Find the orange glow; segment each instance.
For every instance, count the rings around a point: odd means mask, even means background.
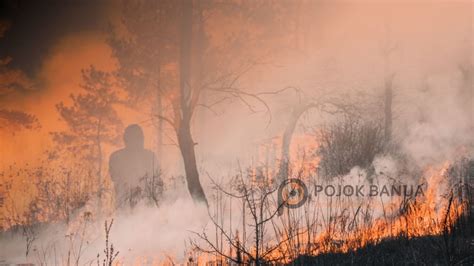
[[[393,196],[324,198],[311,194],[304,206],[276,214],[264,227],[265,237],[261,249],[276,248],[262,258],[288,264],[299,256],[349,252],[400,237],[409,239],[447,234],[466,212],[468,203],[458,195],[459,181],[450,172],[461,158],[472,161],[474,152],[472,106],[473,61],[472,28],[474,5],[468,1],[401,1],[317,1],[311,0],[243,1],[239,0],[189,1],[156,0],[102,3],[100,23],[84,14],[72,25],[50,29],[58,34],[52,38],[23,40],[10,50],[29,57],[22,61],[0,53],[0,233],[18,230],[24,226],[45,226],[61,232],[56,246],[73,246],[72,240],[85,242],[94,261],[97,248],[102,256],[104,234],[100,223],[105,219],[121,219],[110,241],[122,249],[114,265],[233,265],[225,255],[236,257],[236,250],[209,220],[208,214],[215,215],[232,237],[239,239],[251,255],[256,254],[249,203],[216,190],[215,182],[235,190],[234,178],[240,177],[251,186],[278,189],[285,129],[298,107],[311,106],[297,120],[288,154],[288,178],[302,179],[311,192],[317,182],[412,184],[423,186],[423,194],[416,197]],[[153,152],[153,167],[163,180],[163,196],[150,208],[142,197],[138,208],[124,215],[115,209],[115,189],[109,170],[109,158],[113,152],[123,148],[123,128],[137,123],[144,131],[144,147]],[[346,120],[380,126],[382,148],[364,166],[350,165],[351,173],[329,178],[321,178],[319,167],[323,168],[322,148],[326,142],[318,140],[317,132]],[[106,103],[109,112],[105,115],[86,100],[86,115],[70,114],[71,119],[82,117],[72,126],[61,114],[60,105],[74,109],[77,97],[86,95],[84,71],[91,67],[111,76],[105,92],[97,90],[99,105]],[[48,29],[32,27],[24,16],[20,22],[0,16],[0,43],[22,35],[14,30],[30,31],[31,36]],[[210,238],[220,245],[222,255],[187,246],[191,239],[185,233],[193,232],[201,225]],[[41,127],[30,129],[2,121],[2,110],[14,110],[36,117]],[[189,177],[194,177],[209,201],[208,213],[189,203],[195,197]],[[381,174],[375,170],[375,158],[388,156],[401,177]],[[270,215],[278,208],[274,191],[261,215]],[[45,244],[37,240],[34,252],[21,257],[33,262]],[[187,21],[178,3],[191,3],[191,18]],[[109,133],[103,133],[102,117],[111,114]],[[372,150],[371,135],[358,138]],[[363,172],[358,178],[352,178],[352,170]],[[28,58],[37,51],[42,52],[38,58]],[[341,143],[343,153],[349,150]],[[243,262],[251,256],[242,255]]]

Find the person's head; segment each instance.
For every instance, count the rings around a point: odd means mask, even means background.
[[[133,125],[130,125],[125,129],[123,137],[125,145],[126,148],[137,149],[143,149],[144,147],[144,135],[142,130],[140,126],[136,124],[131,124]]]

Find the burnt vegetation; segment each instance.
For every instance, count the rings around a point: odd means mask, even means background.
[[[306,13],[305,9],[319,12],[319,7],[308,1],[263,1],[161,0],[157,1],[121,1],[117,6],[118,24],[110,23],[102,33],[117,67],[107,72],[92,65],[80,71],[80,89],[54,105],[61,127],[50,131],[47,149],[32,165],[14,164],[0,171],[0,241],[21,240],[21,258],[41,264],[113,266],[137,258],[126,258],[127,250],[118,251],[121,239],[126,233],[111,230],[115,216],[116,228],[125,213],[132,216],[144,210],[148,214],[163,211],[182,197],[189,197],[194,203],[193,210],[172,210],[178,212],[202,210],[207,213],[207,225],[199,230],[193,230],[185,244],[185,259],[189,265],[207,264],[213,265],[474,265],[474,163],[471,139],[472,115],[472,63],[457,63],[456,92],[435,96],[449,99],[453,112],[435,102],[433,109],[442,109],[450,115],[441,115],[403,93],[403,76],[393,69],[402,48],[390,38],[390,29],[386,26],[380,46],[381,73],[375,89],[363,84],[362,92],[350,83],[350,94],[324,80],[320,87],[314,69],[310,67],[311,82],[300,86],[260,86],[257,78],[281,66],[272,62],[273,56],[287,50],[295,52],[284,56],[307,60],[306,25],[313,13]],[[153,172],[137,178],[139,185],[131,189],[125,198],[125,206],[114,207],[117,194],[106,164],[110,152],[121,145],[120,132],[135,113],[145,120],[137,121],[153,133],[153,150],[158,162]],[[199,141],[213,138],[223,124],[208,129],[206,122],[230,112],[229,124],[257,117],[259,122],[239,125],[239,131],[264,131],[270,139],[259,140],[245,165],[219,171],[215,176],[205,169],[206,154]],[[357,198],[345,197],[323,198],[313,192],[316,184],[343,185],[422,185],[425,192],[419,196]],[[41,124],[37,117],[28,112],[0,106],[0,130],[9,134],[26,130],[39,135]],[[10,67],[10,58],[0,59],[0,98],[33,90],[36,84],[20,71]],[[278,194],[280,183],[294,177],[306,183],[309,193],[303,206],[291,210]],[[183,175],[167,172],[163,163],[171,159],[177,163]],[[437,88],[426,80],[423,89],[409,83],[425,97]],[[53,231],[61,234],[60,240],[52,243],[41,242]],[[416,111],[405,114],[401,102],[407,100]],[[342,70],[330,70],[339,78],[345,75]],[[446,129],[444,122],[463,123]],[[408,146],[425,153],[417,157]],[[230,21],[230,27],[223,30],[218,27]],[[175,265],[175,258],[168,257],[166,262]],[[290,189],[284,194],[300,196]],[[417,124],[414,134],[410,123]],[[290,82],[300,83],[298,76]],[[218,151],[229,147],[213,147]],[[184,187],[185,194],[176,193]]]

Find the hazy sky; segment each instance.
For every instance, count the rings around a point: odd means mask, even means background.
[[[375,1],[315,1],[307,0],[305,10],[295,8],[290,12],[302,12],[296,15],[302,34],[298,36],[287,36],[285,32],[280,33],[290,39],[292,47],[278,48],[267,67],[257,69],[242,79],[242,84],[256,90],[279,89],[286,86],[297,86],[311,94],[321,89],[332,91],[349,91],[362,90],[376,95],[380,90],[383,79],[383,58],[380,51],[380,45],[388,36],[399,48],[391,60],[391,68],[397,72],[397,89],[396,108],[400,115],[407,109],[403,105],[410,101],[418,101],[418,97],[408,97],[428,81],[440,84],[437,79],[446,80],[456,76],[458,62],[472,60],[472,29],[473,5],[471,1]],[[13,58],[8,68],[20,70],[35,82],[35,87],[29,92],[14,92],[0,99],[1,105],[6,108],[21,110],[36,115],[43,126],[40,132],[0,132],[3,158],[2,163],[6,164],[19,159],[31,160],[38,157],[50,141],[49,132],[62,128],[54,105],[61,101],[67,101],[70,94],[80,91],[81,70],[91,65],[103,70],[113,70],[117,65],[105,40],[104,28],[118,16],[117,2],[95,1],[14,1],[2,0],[0,4],[0,17],[11,25],[0,40],[0,58],[7,56]],[[264,126],[268,117],[262,114],[251,115],[240,107],[228,106],[224,115],[214,116],[206,120],[206,128],[219,128],[219,131],[202,132],[196,126],[196,137],[200,143],[198,150],[220,158],[237,154],[252,147],[256,141],[280,135],[285,122],[286,106],[295,99],[288,95],[269,99],[274,113],[273,123],[268,127]],[[131,114],[124,117],[124,124],[141,121],[147,118],[142,114]],[[213,29],[227,29],[226,17],[217,17]],[[19,149],[20,144],[29,147]],[[444,91],[451,89],[444,86]]]
[[[106,5],[104,1],[94,1],[88,0],[84,1],[68,0],[64,1],[58,0],[37,1],[25,0],[0,0],[0,19],[8,21],[12,25],[0,42],[0,57],[9,56],[13,58],[12,67],[18,67],[22,69],[30,75],[34,75],[40,68],[46,57],[52,53],[52,47],[62,38],[71,33],[85,31],[94,31],[99,30],[106,25],[107,19],[104,15],[105,13]]]

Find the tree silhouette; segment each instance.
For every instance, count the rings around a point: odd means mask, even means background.
[[[104,177],[102,171],[104,155],[103,150],[103,144],[117,144],[121,135],[116,133],[122,130],[122,124],[114,107],[115,104],[119,104],[121,101],[117,91],[113,86],[112,78],[110,74],[96,69],[92,66],[82,72],[83,82],[81,86],[84,91],[80,93],[71,95],[72,105],[67,105],[63,102],[59,103],[56,107],[62,119],[67,125],[67,129],[59,132],[52,132],[52,136],[59,150],[55,154],[63,152],[72,155],[72,159],[76,161],[85,169],[90,170],[97,179],[98,189],[98,195],[100,199],[103,192],[103,185]]]
[[[257,93],[241,86],[239,82],[244,75],[264,61],[261,55],[268,55],[275,40],[286,39],[273,29],[276,24],[281,28],[289,28],[281,19],[285,7],[292,6],[287,3],[246,3],[211,1],[167,1],[124,2],[119,25],[113,25],[109,31],[109,44],[119,63],[118,70],[113,73],[120,85],[129,93],[131,106],[140,107],[150,105],[151,118],[157,127],[157,153],[159,159],[162,152],[164,124],[173,130],[182,156],[189,192],[196,202],[207,202],[199,177],[195,151],[195,144],[192,123],[199,107],[217,114],[216,107],[225,103],[240,102],[253,113],[260,112],[258,106],[264,106],[263,111],[269,114],[269,108],[262,97],[270,92]],[[219,20],[225,18],[237,26],[231,30],[221,30],[218,26]],[[216,35],[222,36],[221,39],[212,38]],[[284,45],[290,46],[287,40]]]

